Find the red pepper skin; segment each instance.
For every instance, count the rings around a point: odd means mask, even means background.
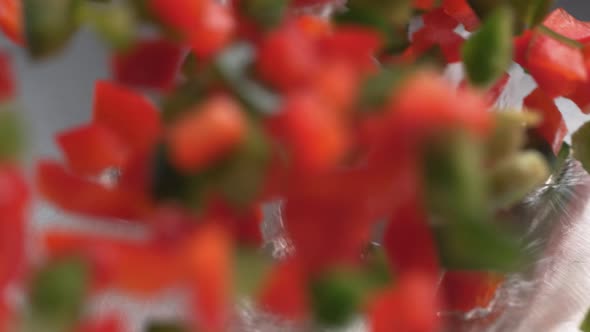
[[[486,137],[492,128],[493,123],[484,97],[476,92],[468,89],[455,90],[446,81],[435,74],[425,72],[416,75],[407,81],[392,98],[387,108],[386,119],[383,119],[383,133],[388,135],[387,141],[391,144],[403,137],[403,144],[413,145],[420,142],[441,130],[456,128],[463,128],[470,132],[476,137]],[[432,98],[423,98],[428,95]]]
[[[325,62],[343,60],[349,63],[352,68],[356,68],[360,74],[373,73],[377,67],[374,57],[383,46],[384,42],[382,36],[377,32],[371,29],[357,26],[340,26],[331,33],[318,40],[317,51]]]
[[[19,45],[24,45],[23,24],[22,20],[21,7],[22,7],[21,0],[0,0],[0,30],[11,40],[15,43]]]
[[[320,273],[331,267],[342,265],[347,266],[358,264],[361,250],[370,239],[371,224],[364,209],[357,206],[352,206],[351,202],[336,198],[326,201],[313,201],[307,197],[288,196],[284,209],[284,222],[286,231],[305,267],[312,273]],[[338,236],[330,239],[330,246],[325,246],[326,234],[330,234],[334,229],[338,229]]]
[[[583,113],[590,114],[590,79],[589,81],[578,85],[576,88],[576,90],[566,96],[568,98],[578,105]]]
[[[577,85],[584,82],[588,79],[585,67],[584,57],[581,50],[563,43],[553,38],[537,31],[531,39],[526,58],[526,64],[525,66],[538,84],[539,88],[543,90],[545,94],[552,98],[566,95],[574,91]]]
[[[115,79],[118,82],[126,85],[165,91],[169,91],[174,87],[175,81],[185,54],[181,46],[164,39],[156,39],[152,40],[141,40],[130,49],[122,53],[118,53],[113,56],[112,63],[112,67]]]
[[[590,79],[586,80],[588,81],[579,84],[574,91],[566,96],[568,98],[578,105],[583,113],[588,114],[590,111]],[[586,72],[589,78],[590,78],[590,44],[585,45],[582,51],[584,56],[585,62]]]
[[[123,167],[127,158],[127,150],[115,135],[107,129],[98,125],[91,124],[68,130],[57,135],[56,140],[61,149],[65,155],[69,167],[76,173],[89,176],[98,175],[106,169],[110,167]]]
[[[160,137],[162,127],[159,113],[155,106],[144,97],[130,89],[117,84],[105,81],[97,81],[95,89],[93,115],[93,122],[106,128],[113,132],[122,142],[128,146],[130,150],[140,153],[150,150]]]
[[[142,241],[112,238],[102,235],[62,232],[54,231],[44,234],[44,246],[49,256],[55,258],[75,252],[84,256],[91,265],[92,279],[92,290],[98,292],[111,288],[119,289],[141,298],[153,296],[166,289],[185,285],[187,280],[187,270],[183,253],[183,241],[178,242],[171,245],[155,241]]]
[[[469,31],[473,31],[478,28],[480,24],[480,20],[475,13],[466,0],[442,0],[442,7],[447,14],[454,18],[465,27],[465,29]]]
[[[391,265],[396,275],[406,273],[410,271],[419,272],[436,278],[440,272],[435,242],[429,226],[427,218],[417,200],[410,200],[400,206],[390,219],[389,223],[385,230],[383,244]]]
[[[256,67],[257,71],[261,78],[267,81],[282,90],[300,86],[308,81],[310,76],[318,65],[318,60],[316,56],[313,42],[299,27],[293,24],[286,24],[286,25],[270,33],[262,42],[260,46]]]
[[[226,324],[232,305],[232,278],[233,274],[232,267],[232,245],[230,236],[220,227],[210,222],[198,230],[188,242],[185,252],[185,265],[188,269],[189,283],[192,288],[192,304],[194,313],[193,317],[198,317],[196,324],[201,331],[222,331]]]
[[[177,121],[169,131],[168,140],[170,144],[170,155],[172,163],[181,171],[194,172],[202,170],[223,158],[241,143],[246,134],[247,128],[246,120],[240,105],[228,96],[217,96],[211,98],[187,113]]]
[[[3,52],[0,52],[0,102],[9,100],[15,96],[16,89],[13,77],[13,72],[9,55]]]
[[[332,61],[324,64],[318,68],[311,83],[311,88],[318,96],[323,104],[330,109],[335,111],[337,115],[345,119],[350,115],[353,106],[357,99],[359,92],[360,75],[346,62],[342,61]]]
[[[433,30],[451,30],[455,29],[458,25],[458,21],[446,13],[446,11],[442,8],[438,8],[440,9],[433,10],[426,13],[422,16],[423,22],[425,26],[427,26]]]
[[[295,24],[308,36],[314,39],[319,39],[327,36],[333,31],[333,27],[331,23],[328,19],[311,15],[306,15],[305,14],[295,18]]]
[[[514,61],[522,66],[526,67],[528,62],[528,53],[532,38],[536,33],[532,30],[526,30],[519,36],[515,37],[513,41],[514,51],[514,56],[513,54]]]
[[[137,219],[147,212],[149,207],[144,197],[136,193],[124,190],[120,188],[109,188],[85,178],[77,176],[67,171],[61,164],[51,161],[42,161],[37,164],[36,181],[37,187],[42,195],[47,199],[56,205],[68,211],[101,217],[108,217],[126,219]]]
[[[203,10],[206,4],[210,0],[177,0],[173,2],[168,0],[149,0],[149,5],[153,13],[162,21],[168,25],[184,33],[188,33],[195,28],[195,22],[197,22],[201,19]]]
[[[412,3],[413,7],[417,9],[424,10],[428,10],[433,9],[437,2],[436,0],[413,0]]]
[[[249,208],[242,210],[233,209],[230,204],[221,199],[211,199],[203,218],[207,220],[215,220],[217,224],[225,227],[228,233],[232,235],[234,242],[240,245],[255,248],[259,248],[262,244],[261,224],[263,219],[263,213],[260,205],[254,204]]]
[[[543,22],[543,25],[557,33],[566,37],[577,41],[584,44],[590,42],[590,23],[588,22],[579,21],[562,8],[558,8],[548,15]]]
[[[546,95],[541,89],[538,88],[525,98],[524,103],[525,106],[530,108],[530,111],[538,113],[542,116],[542,123],[536,128],[539,133],[547,142],[552,148],[553,152],[557,155],[567,133],[567,128],[561,113],[555,104],[553,99]]]
[[[13,314],[10,309],[7,305],[4,300],[0,302],[0,332],[11,332],[10,326],[11,327],[12,326]]]
[[[440,324],[437,314],[439,306],[438,300],[435,295],[436,289],[436,279],[416,273],[412,273],[401,276],[394,286],[379,292],[370,303],[368,309],[368,316],[369,324],[372,332],[433,332],[438,331]]]
[[[441,30],[432,31],[426,27],[413,34],[413,43],[407,52],[411,52],[414,59],[423,54],[435,46],[439,46],[448,64],[460,61],[461,57],[460,50],[465,40],[453,31],[439,31]]]
[[[303,318],[307,315],[309,310],[308,303],[309,303],[306,277],[303,267],[297,259],[291,258],[276,264],[267,275],[258,298],[258,303],[260,307],[269,312],[288,319],[298,320]]]
[[[460,53],[462,44],[465,40],[454,31],[458,24],[457,20],[447,14],[441,7],[427,13],[423,16],[424,26],[412,35],[412,44],[406,52],[405,56],[416,58],[429,50],[435,46],[439,46],[448,63],[460,61],[461,57]]]
[[[489,272],[471,271],[446,271],[442,280],[439,291],[446,300],[442,309],[446,311],[456,312],[457,311],[468,312],[476,308],[486,308],[495,297],[499,285],[504,281],[504,277],[498,274]]]
[[[236,28],[236,22],[229,7],[221,4],[215,1],[209,1],[205,6],[201,18],[198,20],[195,28],[189,36],[189,43],[195,55],[201,59],[210,59],[232,41]]]
[[[23,175],[17,167],[13,165],[5,164],[0,166],[0,259],[2,263],[0,265],[0,295],[4,292],[6,286],[20,276],[25,266],[25,209],[29,200],[29,191]],[[0,307],[2,307],[3,302],[0,298]]]
[[[179,31],[184,41],[188,43],[199,58],[207,59],[214,55],[231,42],[236,27],[236,23],[231,11],[230,6],[226,6],[212,0],[183,0],[179,1],[157,0],[150,0],[150,6],[154,13],[162,22]]]
[[[508,82],[510,78],[509,74],[505,73],[496,83],[487,90],[486,94],[486,98],[488,101],[488,105],[493,106],[496,102],[506,87]]]
[[[274,120],[276,126],[288,148],[292,163],[295,169],[303,172],[320,173],[331,169],[338,165],[348,150],[350,142],[349,133],[341,119],[332,112],[314,95],[305,93],[291,95],[287,97],[280,113]]]

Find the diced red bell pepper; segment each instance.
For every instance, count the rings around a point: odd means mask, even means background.
[[[302,15],[297,17],[295,22],[299,28],[308,36],[314,38],[320,38],[326,36],[333,31],[333,27],[328,19],[311,15]]]
[[[149,297],[162,291],[169,288],[181,286],[186,282],[187,270],[184,259],[179,248],[163,248],[148,242],[144,244],[128,245],[117,252],[116,259],[111,263],[110,286],[116,288],[123,290],[137,296],[144,296]]]
[[[93,119],[94,123],[98,124],[107,128],[117,135],[122,142],[127,145],[133,150],[140,153],[150,150],[160,137],[161,131],[161,125],[160,114],[153,104],[141,95],[127,88],[120,85],[105,81],[100,81],[96,83],[94,100]]]
[[[57,135],[56,140],[65,155],[68,165],[73,171],[79,174],[92,176],[98,175],[106,169],[110,167],[123,167],[126,161],[128,155],[128,151],[114,134],[104,127],[96,124],[91,124],[68,130]]]
[[[330,109],[336,111],[339,115],[344,117],[349,114],[350,109],[356,101],[359,92],[360,78],[355,69],[350,67],[348,63],[341,61],[331,61],[320,66],[314,76],[314,79],[310,82],[311,88],[321,99],[323,103]]]
[[[555,104],[554,100],[548,96],[539,87],[524,99],[524,105],[531,109],[528,110],[540,114],[543,118],[541,123],[537,129],[539,133],[547,142],[552,148],[554,153],[557,154],[561,148],[562,144],[567,133],[567,128],[561,113]]]
[[[413,50],[414,56],[418,56],[429,50],[435,46],[439,46],[444,55],[447,62],[450,63],[460,61],[460,52],[464,39],[456,33],[454,30],[458,24],[456,20],[445,13],[441,7],[425,15],[424,16],[424,26],[412,35],[412,43],[411,47]]]
[[[533,30],[526,30],[519,36],[515,37],[513,42],[514,52],[514,56],[513,54],[514,61],[522,66],[526,67],[528,62],[528,54],[532,39],[535,34]]]
[[[224,226],[238,244],[257,248],[262,245],[262,241],[261,224],[263,219],[263,215],[261,207],[255,204],[247,209],[243,210],[238,210],[234,209],[224,200],[215,198],[210,200],[203,218],[206,220],[214,220],[218,224]]]
[[[427,26],[432,29],[443,30],[447,30],[449,31],[455,29],[458,25],[458,21],[447,13],[441,8],[439,8],[428,12],[423,15],[422,18],[424,26]]]
[[[463,128],[480,137],[485,137],[492,127],[492,118],[484,98],[476,92],[468,89],[455,90],[451,85],[438,75],[432,73],[424,72],[411,77],[393,96],[389,105],[389,112],[384,115],[388,118],[382,122],[384,132],[388,135],[394,137],[396,141],[402,140],[407,144],[415,143],[443,129],[458,128]]]
[[[189,235],[190,235],[194,227],[200,221],[182,206],[175,204],[164,204],[157,207],[148,220],[150,225],[151,225],[153,241],[163,246],[170,246],[179,241],[183,240]]]
[[[20,45],[24,45],[23,24],[23,16],[21,12],[21,0],[0,0],[0,28],[7,37],[15,43]]]
[[[465,27],[466,30],[470,31],[474,31],[478,27],[480,23],[479,19],[471,7],[466,0],[442,0],[442,7],[447,14],[454,18]]]
[[[467,312],[477,308],[487,308],[496,296],[498,288],[504,280],[503,276],[495,273],[476,271],[446,271],[442,280],[439,291],[445,299],[445,304],[442,310],[454,312],[458,311]]]
[[[319,40],[318,50],[322,58],[326,61],[334,61],[338,59],[344,60],[349,62],[352,68],[356,68],[361,74],[373,72],[378,67],[374,57],[376,56],[379,50],[383,47],[384,41],[381,34],[371,29],[358,26],[339,26],[333,33]]]
[[[564,96],[574,91],[577,84],[584,82],[588,79],[585,66],[584,58],[581,50],[573,46],[568,45],[542,33],[537,32],[532,38],[526,57],[526,67],[537,83],[540,88],[550,97]]]
[[[185,53],[181,46],[164,39],[155,39],[151,40],[139,40],[131,49],[115,54],[112,59],[112,65],[115,81],[128,85],[167,91],[173,88],[175,80],[180,68]]]
[[[192,288],[193,294],[194,317],[197,317],[197,326],[204,331],[222,331],[225,326],[232,304],[232,288],[233,278],[232,245],[229,235],[221,228],[211,223],[200,228],[189,241],[185,256],[185,263],[189,271],[189,284]]]
[[[461,61],[461,47],[465,41],[464,38],[453,32],[443,32],[441,31],[434,34],[430,31],[422,29],[413,34],[414,43],[410,46],[414,48],[414,57],[420,56],[435,46],[439,46],[442,53],[447,63],[452,63]]]
[[[437,1],[435,0],[413,0],[412,3],[413,7],[417,9],[424,10],[429,10],[433,8],[437,3]]]
[[[580,21],[573,17],[565,10],[561,8],[557,8],[543,20],[543,25],[557,33],[566,37],[585,44],[585,43],[590,42],[590,22],[586,22]]]
[[[149,208],[144,197],[137,193],[126,191],[120,188],[109,188],[85,178],[77,176],[67,171],[61,164],[51,161],[41,161],[37,166],[36,182],[40,192],[43,196],[56,205],[68,211],[103,217],[110,217],[126,219],[135,219],[141,217]]]
[[[510,74],[504,73],[502,77],[496,81],[493,86],[488,89],[485,96],[488,101],[488,104],[491,106],[496,102],[506,87],[510,78]]]
[[[13,73],[9,56],[5,52],[0,52],[0,102],[8,100],[14,97],[16,89],[13,78]]]
[[[389,288],[379,292],[369,305],[368,312],[369,325],[372,332],[399,332],[403,331],[422,332],[436,332],[440,326],[440,321],[437,316],[438,306],[438,301],[434,294],[436,293],[435,281],[429,276],[413,273],[401,275],[394,287]]]
[[[10,309],[4,302],[5,301],[0,301],[0,332],[11,332],[10,328],[12,323],[13,315]]]
[[[291,153],[292,162],[296,169],[306,172],[320,172],[328,170],[338,165],[346,154],[350,145],[350,139],[349,134],[341,119],[324,106],[318,98],[312,95],[303,93],[290,95],[284,101],[281,112],[275,120],[284,138]]]
[[[568,98],[578,105],[582,111],[582,112],[587,114],[590,113],[590,79],[585,82],[581,83],[577,85],[574,91],[566,96]],[[585,59],[585,65],[587,74],[589,78],[590,78],[590,44],[585,45],[582,51]]]
[[[347,197],[338,196],[325,200],[315,200],[311,197],[288,195],[285,201],[283,222],[287,233],[294,246],[296,253],[306,268],[313,273],[320,273],[334,266],[358,264],[362,249],[370,239],[372,223],[364,206],[359,206],[355,203],[349,201]],[[330,245],[326,247],[326,236],[331,233],[338,228],[338,236],[330,238]]]
[[[23,175],[15,166],[9,165],[1,165],[0,168],[0,269],[0,294],[2,294],[6,285],[20,275],[24,267],[25,251],[25,208],[29,198],[29,192],[25,181]],[[2,300],[0,300],[0,307],[2,304]]]
[[[579,84],[574,91],[566,96],[568,98],[578,105],[583,113],[590,114],[590,79],[589,81]]]
[[[246,118],[240,105],[230,97],[220,95],[212,97],[196,108],[187,113],[176,122],[170,130],[168,140],[170,147],[170,155],[172,163],[180,170],[188,172],[194,172],[202,170],[223,158],[241,143],[246,134],[247,128]]]
[[[173,1],[167,0],[149,0],[149,4],[152,11],[162,22],[180,31],[188,34],[195,28],[196,22],[203,18],[202,13],[204,8],[210,0],[177,0]]]
[[[231,12],[229,7],[214,1],[208,1],[203,11],[201,18],[195,22],[195,27],[189,37],[191,47],[196,56],[201,59],[207,59],[213,56],[220,51],[231,42],[236,26],[236,22]]]
[[[99,291],[109,288],[119,289],[140,297],[147,296],[152,296],[165,289],[184,285],[187,273],[184,257],[181,252],[182,246],[178,243],[170,247],[159,246],[159,243],[111,238],[101,235],[53,231],[44,235],[44,245],[50,257],[58,257],[75,252],[82,255],[90,262],[93,282],[93,289]]]
[[[256,68],[261,78],[269,82],[279,88],[285,90],[290,88],[299,86],[307,82],[317,66],[318,62],[312,40],[296,25],[292,24],[288,24],[271,32],[262,42],[258,51],[258,56]]]
[[[433,235],[429,227],[427,218],[424,212],[417,200],[413,199],[403,204],[394,213],[385,229],[383,245],[388,257],[390,263],[396,275],[406,273],[409,271],[419,272],[436,278],[440,272],[437,251]]]
[[[296,320],[305,317],[308,312],[308,301],[307,281],[303,267],[297,259],[290,258],[284,261],[279,262],[272,268],[263,284],[258,300],[260,307],[266,311],[284,318]]]
[[[504,73],[493,85],[484,91],[485,92],[484,96],[488,104],[491,108],[495,104],[497,100],[504,90],[511,76],[507,73]],[[459,83],[459,89],[463,89],[469,87],[468,81],[464,79]]]
[[[29,196],[29,191],[28,186],[21,171],[15,165],[9,164],[0,164],[0,210],[5,211],[11,211],[16,212],[21,210],[28,204]]]
[[[100,291],[113,286],[114,270],[117,266],[117,261],[120,261],[119,253],[126,250],[131,244],[121,239],[117,239],[95,234],[87,234],[56,230],[51,230],[42,234],[42,239],[44,255],[50,259],[54,259],[70,255],[74,253],[84,258],[89,264],[91,276],[91,291]]]

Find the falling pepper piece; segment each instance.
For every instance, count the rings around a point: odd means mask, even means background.
[[[24,43],[23,29],[21,7],[22,5],[21,0],[0,0],[0,28],[8,38],[18,45],[23,45]]]
[[[470,271],[446,271],[441,281],[440,291],[446,300],[442,310],[449,311],[455,311],[468,312],[477,308],[487,308],[495,297],[498,288],[504,280],[503,276],[499,274],[490,272]]]
[[[201,59],[209,59],[218,53],[230,43],[233,37],[236,24],[229,7],[214,1],[207,1],[203,9],[202,15],[196,23],[194,29],[189,36],[189,41],[194,54]]]
[[[14,79],[13,70],[12,70],[10,58],[8,54],[4,52],[0,52],[0,102],[7,101],[14,97],[16,90]]]
[[[577,85],[588,80],[583,54],[581,49],[573,45],[569,45],[542,32],[536,31],[532,37],[528,49],[525,66],[543,91],[547,96],[552,98],[569,94],[574,91]]]
[[[245,116],[239,104],[231,98],[226,96],[216,96],[211,98],[187,113],[174,124],[170,130],[168,138],[170,146],[170,157],[173,164],[180,170],[186,172],[198,172],[225,157],[243,141],[247,126]]]
[[[429,227],[427,219],[416,200],[409,200],[397,209],[389,221],[384,233],[383,245],[394,274],[406,273],[411,271],[423,273],[434,278],[438,275],[440,269],[433,235]]]
[[[417,273],[409,273],[401,276],[394,287],[392,286],[378,293],[368,306],[368,318],[372,332],[399,332],[403,331],[428,332],[432,332],[437,331],[441,324],[437,316],[438,300],[435,295],[435,286],[436,282],[430,276]]]
[[[306,278],[304,268],[297,259],[290,258],[282,262],[278,262],[271,270],[267,276],[262,290],[259,296],[258,301],[259,305],[264,309],[272,313],[288,319],[292,319],[296,320],[305,317],[309,311],[306,287]]]
[[[131,47],[131,49],[126,49],[115,54],[112,59],[112,69],[116,81],[127,85],[164,91],[168,91],[173,88],[184,54],[183,48],[177,44],[163,39],[154,39],[152,40],[141,40]]]
[[[127,155],[127,150],[114,134],[107,129],[99,125],[91,124],[61,132],[57,135],[56,140],[67,160],[68,165],[75,172],[79,174],[93,176],[99,175],[109,167],[115,167],[120,168],[126,163]]]
[[[524,105],[530,108],[529,111],[537,113],[542,116],[542,120],[537,130],[552,148],[553,152],[557,155],[561,147],[567,132],[567,128],[562,115],[552,99],[539,88],[538,88],[524,99]]]
[[[52,161],[42,161],[37,164],[36,182],[40,192],[47,199],[56,205],[68,211],[80,213],[95,216],[128,219],[133,219],[140,218],[149,208],[145,198],[136,193],[127,191],[120,188],[109,188],[85,178],[77,176],[69,172],[59,163]]]
[[[233,275],[231,254],[232,250],[232,242],[227,233],[221,228],[211,223],[200,228],[188,242],[184,257],[188,271],[189,281],[192,291],[192,306],[197,326],[204,331],[221,331],[226,324],[231,306],[232,280]]]
[[[125,144],[132,150],[138,153],[143,153],[151,149],[159,138],[161,133],[161,126],[160,114],[153,104],[145,97],[126,87],[118,84],[106,81],[97,81],[95,88],[93,111],[93,123],[103,126],[111,131]]]
[[[579,21],[562,8],[557,8],[544,19],[543,25],[557,33],[584,44],[590,41],[590,22]]]

